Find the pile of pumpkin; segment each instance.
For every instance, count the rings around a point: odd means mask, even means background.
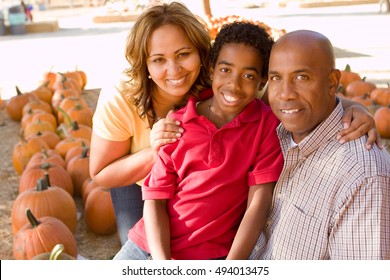
[[[13,203],[11,214],[13,241],[13,253],[15,259],[47,258],[51,251],[73,258],[77,258],[78,250],[75,235],[78,217],[75,197],[82,197],[82,215],[89,230],[98,235],[108,235],[116,232],[116,223],[109,192],[102,187],[97,185],[90,177],[89,170],[89,148],[92,131],[93,110],[82,96],[87,82],[87,77],[84,71],[77,70],[60,73],[48,72],[44,74],[43,83],[33,91],[22,93],[16,86],[16,95],[10,98],[4,106],[10,119],[20,122],[19,142],[15,144],[12,153],[13,166],[19,177],[18,195]]]
[[[341,71],[339,94],[343,97],[345,97],[360,103],[367,107],[367,108],[374,118],[378,132],[383,139],[390,139],[390,86],[384,87],[377,87],[374,83],[367,81],[363,76],[363,78],[356,72],[351,71],[350,65],[347,65],[345,69]]]

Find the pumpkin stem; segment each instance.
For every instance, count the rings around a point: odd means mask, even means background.
[[[351,68],[349,64],[347,64],[345,68],[346,73],[347,72],[351,72]]]
[[[17,95],[22,95],[23,94],[20,90],[18,86],[16,84],[15,88],[16,88]]]
[[[58,260],[58,257],[63,253],[64,249],[64,245],[62,244],[57,244],[52,250],[50,254],[49,260]]]
[[[38,179],[38,180],[36,188],[37,191],[43,191],[47,190],[50,184],[49,183],[48,173],[46,171],[45,173],[45,177],[43,178]]]
[[[75,131],[79,130],[80,128],[78,123],[76,120],[72,122],[72,130]]]
[[[90,147],[85,145],[83,140],[82,144],[83,142],[83,147],[82,151],[81,158],[86,158],[87,156],[88,150],[89,152]]]
[[[38,227],[40,223],[32,213],[30,209],[28,207],[26,210],[26,215],[28,220],[33,228]]]

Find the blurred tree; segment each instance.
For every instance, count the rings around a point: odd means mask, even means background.
[[[210,0],[204,0],[202,1],[203,7],[203,9],[206,16],[212,17],[210,2]]]

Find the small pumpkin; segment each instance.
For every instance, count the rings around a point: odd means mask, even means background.
[[[21,130],[18,143],[14,147],[12,153],[12,160],[14,168],[18,175],[21,175],[25,169],[31,157],[37,152],[41,151],[42,148],[49,149],[48,144],[42,139],[36,136],[32,136],[26,139],[23,130]]]
[[[29,110],[33,110],[38,109],[45,111],[48,113],[52,114],[53,113],[51,105],[48,103],[39,99],[35,99],[37,100],[32,100],[25,104],[22,109],[22,115],[25,115]]]
[[[66,98],[66,97],[73,96],[79,97],[81,93],[74,89],[70,88],[68,89],[59,89],[55,90],[53,94],[51,103],[53,110],[54,114],[57,115],[58,113],[57,107],[58,107],[62,100]]]
[[[50,253],[43,253],[33,257],[33,260],[75,260],[75,258],[63,252],[65,248],[63,244],[56,244]]]
[[[77,243],[73,234],[65,224],[57,218],[49,216],[42,217],[38,219],[34,216],[30,209],[26,209],[26,215],[29,223],[26,224],[18,231],[13,240],[13,255],[16,260],[30,260],[40,254],[51,251],[54,246],[60,243],[64,245],[64,252],[75,258],[77,257]]]
[[[58,127],[56,117],[52,114],[40,109],[29,109],[23,116],[21,120],[21,128],[25,128],[27,124],[34,122],[39,120],[44,121],[51,123],[54,128]]]
[[[19,86],[15,86],[17,94],[9,99],[6,103],[6,104],[5,108],[8,115],[12,120],[19,121],[21,120],[23,115],[22,112],[23,108],[26,104],[32,100],[36,100],[39,98],[34,94],[29,92],[27,93],[22,93],[18,87]]]
[[[31,92],[38,96],[39,99],[49,104],[51,104],[51,100],[53,95],[53,91],[51,87],[49,86],[50,82],[51,81],[46,81],[32,91]]]

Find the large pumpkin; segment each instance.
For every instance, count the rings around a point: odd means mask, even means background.
[[[12,231],[14,235],[18,232],[21,227],[28,222],[25,212],[25,209],[30,209],[35,215],[38,218],[46,216],[50,216],[55,217],[62,221],[70,229],[72,233],[75,233],[77,224],[77,211],[75,202],[72,196],[62,188],[54,186],[49,186],[48,176],[43,179],[39,179],[36,185],[36,188],[27,190],[19,194],[16,198],[13,204],[11,213],[12,227]]]
[[[66,168],[67,172],[69,173],[72,179],[74,187],[74,195],[77,196],[81,196],[81,191],[84,181],[90,177],[89,168],[90,163],[89,152],[89,146],[84,146],[82,150],[81,154],[75,156],[68,161]]]
[[[114,211],[111,199],[110,191],[104,189],[101,187],[97,187],[92,190],[89,194],[86,200],[84,208],[84,215],[85,221],[89,229],[94,233],[98,235],[107,235],[115,233],[117,229]]]
[[[36,219],[31,211],[27,208],[26,213],[29,223],[25,224],[16,234],[13,241],[13,255],[16,260],[29,260],[40,254],[51,251],[56,244],[64,244],[65,252],[66,253],[75,258],[77,257],[77,243],[73,234],[65,224],[55,217],[47,216]]]

